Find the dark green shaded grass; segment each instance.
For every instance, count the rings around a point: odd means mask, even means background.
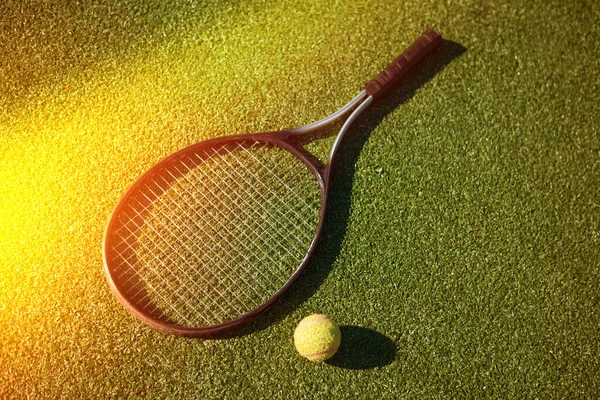
[[[91,9],[82,14],[49,2],[36,5],[43,26],[56,24],[55,12],[80,27],[74,37],[55,29],[47,42],[38,30],[25,40],[18,30],[1,30],[12,52],[4,53],[0,133],[0,176],[5,185],[0,201],[2,217],[0,284],[0,397],[297,398],[330,397],[365,398],[598,397],[600,244],[600,172],[598,31],[600,10],[594,2],[440,3],[361,2],[344,5],[316,2],[207,4],[193,12],[186,2],[148,3],[146,17],[138,17],[133,1],[95,7],[115,12],[92,17]],[[262,319],[227,339],[211,341],[183,339],[154,332],[127,314],[112,296],[102,274],[100,247],[103,228],[113,205],[135,178],[160,158],[196,140],[232,133],[272,130],[311,122],[338,108],[428,26],[436,27],[451,43],[359,121],[345,141],[346,151],[337,159],[328,224],[314,262],[290,293]],[[353,360],[348,347],[328,364],[309,364],[294,352],[291,333],[302,317],[314,312],[330,314],[352,335],[351,344],[371,339],[385,351],[366,364]],[[79,51],[76,62],[55,63],[72,42]],[[23,7],[6,3],[6,26],[15,26],[9,14],[20,20]],[[322,158],[331,140],[310,147]],[[96,63],[96,48],[109,61]]]

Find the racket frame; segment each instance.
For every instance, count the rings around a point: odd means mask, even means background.
[[[361,92],[347,104],[329,116],[310,124],[297,128],[273,132],[245,134],[214,138],[184,148],[163,159],[140,177],[121,198],[111,214],[104,234],[102,247],[104,270],[111,290],[123,306],[134,316],[151,327],[165,333],[194,337],[210,338],[222,335],[249,322],[269,308],[282,297],[304,272],[314,254],[324,226],[330,182],[331,169],[338,148],[345,134],[356,119],[373,101],[392,86],[425,55],[438,46],[441,41],[441,36],[430,28],[419,39],[380,74],[367,84]],[[113,234],[119,222],[118,217],[141,186],[145,184],[163,168],[190,154],[197,154],[199,150],[214,148],[233,143],[247,143],[259,142],[286,150],[294,156],[308,168],[317,181],[320,194],[320,209],[314,237],[303,260],[283,286],[264,303],[243,315],[218,325],[198,327],[186,327],[152,317],[127,296],[123,289],[113,275],[113,270],[109,256],[114,239]],[[297,138],[307,135],[334,123],[344,116],[348,116],[336,137],[331,149],[328,161],[323,167],[319,168],[295,142]]]

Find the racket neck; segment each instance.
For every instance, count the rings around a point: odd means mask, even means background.
[[[332,165],[335,155],[340,144],[344,136],[347,132],[352,124],[356,119],[373,101],[373,97],[369,95],[365,99],[362,103],[359,104],[349,116],[344,123],[337,136],[332,147],[327,164],[327,170],[329,171],[331,165]]]
[[[320,120],[304,126],[289,130],[288,132],[290,136],[299,136],[314,132],[326,126],[330,125],[347,115],[360,104],[368,98],[371,97],[365,90],[363,90],[349,102],[344,106],[330,115]]]
[[[295,141],[302,137],[306,142],[310,142],[319,135],[319,130],[325,127],[333,124],[342,118],[347,117],[337,135],[331,150],[326,164],[318,169],[327,192],[329,184],[328,184],[331,166],[338,148],[344,136],[354,121],[373,101],[373,97],[363,90],[349,102],[344,106],[330,115],[316,122],[297,128],[286,131],[284,136],[280,137],[286,142],[295,138]],[[315,134],[315,138],[310,136]],[[295,146],[299,144],[296,142]]]

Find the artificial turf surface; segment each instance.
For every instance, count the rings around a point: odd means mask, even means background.
[[[316,398],[498,398],[600,398],[600,56],[600,6],[595,1],[352,1],[78,1],[3,1],[0,17],[0,398]],[[328,226],[312,265],[280,304],[239,334],[220,340],[185,339],[155,332],[131,317],[114,298],[103,275],[101,252],[102,233],[112,208],[130,184],[160,158],[197,141],[226,134],[274,130],[313,122],[341,106],[428,27],[436,28],[446,39],[438,53],[366,114],[348,135],[336,166]],[[292,330],[303,317],[314,312],[332,315],[342,326],[343,343],[338,355],[325,364],[313,364],[298,357],[292,345]],[[310,146],[322,155],[331,140]]]

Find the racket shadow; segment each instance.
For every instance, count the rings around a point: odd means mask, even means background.
[[[262,330],[282,320],[315,294],[328,275],[339,253],[346,232],[350,209],[350,202],[356,163],[361,152],[372,131],[379,125],[385,116],[412,98],[417,90],[422,87],[454,60],[468,50],[457,42],[444,39],[436,52],[424,59],[419,68],[408,73],[402,84],[391,90],[358,119],[343,140],[343,150],[338,153],[334,162],[327,214],[322,234],[312,259],[306,270],[290,290],[266,312],[246,325],[223,336],[223,338],[239,337]]]

